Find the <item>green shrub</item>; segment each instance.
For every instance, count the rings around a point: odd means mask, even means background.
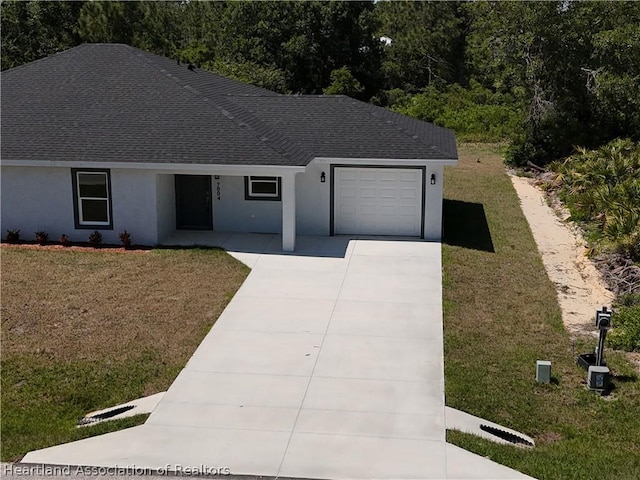
[[[640,303],[633,306],[625,306],[621,307],[614,313],[613,322],[614,327],[609,333],[607,337],[607,343],[611,348],[629,351],[640,351]]]
[[[248,61],[244,62],[234,62],[230,61],[216,60],[203,62],[202,69],[244,83],[253,85],[280,93],[288,93],[287,87],[286,76],[284,71],[272,65],[262,65]]]
[[[577,149],[576,153],[562,161],[553,163],[549,166],[556,174],[552,187],[556,188],[560,197],[570,211],[572,220],[582,222],[590,233],[589,238],[604,247],[608,245],[637,261],[640,257],[640,189],[640,143],[635,143],[629,140],[617,139],[595,150]]]
[[[624,294],[619,296],[616,300],[616,306],[623,307],[627,307],[640,306],[640,294]]]
[[[37,244],[43,245],[47,243],[49,237],[47,232],[42,230],[38,230],[40,231],[35,232],[35,236]]]
[[[342,68],[333,70],[330,75],[331,84],[322,91],[326,95],[345,95],[356,98],[364,91],[364,87],[362,85],[353,75],[347,66]]]
[[[390,106],[393,110],[421,120],[428,121],[455,131],[460,141],[494,142],[506,140],[515,136],[520,132],[524,114],[522,103],[512,96],[493,92],[481,86],[476,82],[471,82],[470,87],[466,89],[456,84],[439,89],[432,86],[425,89],[421,93],[411,96],[388,95],[396,101]]]
[[[20,237],[20,229],[8,229],[6,238],[8,243],[16,243],[19,241]]]
[[[98,231],[96,230],[89,235],[88,241],[92,246],[96,247],[102,243],[103,238],[102,234]]]
[[[132,243],[131,234],[125,230],[119,233],[119,238],[122,244],[125,248],[130,248]]]

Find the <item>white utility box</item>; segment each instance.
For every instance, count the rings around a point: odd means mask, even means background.
[[[604,391],[608,389],[609,383],[610,371],[608,367],[604,366],[589,366],[588,370],[587,383],[589,389],[594,390]]]

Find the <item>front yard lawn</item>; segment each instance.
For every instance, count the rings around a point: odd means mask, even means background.
[[[3,461],[15,461],[29,451],[143,423],[146,415],[79,429],[75,428],[76,422],[89,411],[104,408],[167,389],[249,273],[247,268],[220,249],[196,249],[119,252],[2,246],[2,340],[1,457]]]
[[[445,186],[445,236],[443,251],[444,279],[445,365],[446,400],[448,405],[533,436],[538,446],[532,450],[500,445],[458,432],[447,432],[448,441],[540,479],[640,479],[640,382],[635,370],[622,354],[606,349],[605,356],[614,376],[612,393],[604,398],[585,389],[586,372],[576,365],[576,354],[594,351],[595,339],[578,339],[575,344],[563,328],[554,285],[549,281],[515,192],[504,168],[499,148],[485,145],[463,145],[460,149],[460,165],[446,171]],[[535,360],[552,360],[553,383],[545,385],[535,383]]]

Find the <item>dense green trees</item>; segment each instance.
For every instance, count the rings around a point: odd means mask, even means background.
[[[389,92],[393,96],[392,109],[401,113],[456,130],[458,140],[463,141],[498,142],[506,140],[520,131],[523,114],[523,103],[509,93],[500,93],[484,87],[472,79],[466,89],[456,83],[439,87],[429,86],[416,95],[408,95],[398,90]]]
[[[215,57],[224,61],[237,63],[248,62],[257,65],[267,66],[284,72],[287,90],[297,93],[319,93],[331,83],[331,73],[346,66],[364,88],[364,98],[370,97],[378,88],[378,73],[382,52],[379,40],[374,35],[375,20],[373,14],[374,4],[370,2],[315,2],[231,2],[227,4],[217,26],[222,32]]]
[[[327,1],[201,2],[197,1],[129,2],[28,2],[7,0],[1,3],[2,39],[2,70],[87,42],[121,42],[198,65],[222,74],[280,92],[348,94],[453,128],[465,139],[510,140],[509,160],[517,165],[530,161],[541,164],[570,154],[575,144],[595,148],[617,137],[640,138],[640,2],[499,2]]]
[[[464,39],[466,27],[466,14],[459,2],[419,2],[418,1],[384,1],[376,3],[376,12],[380,25],[378,30],[379,36],[389,38],[390,42],[385,49],[385,57],[383,67],[386,88],[401,88],[409,93],[436,84],[465,83],[464,70]]]
[[[571,153],[574,145],[596,147],[616,137],[627,136],[638,139],[640,128],[638,121],[640,85],[640,69],[637,62],[640,34],[640,4],[632,2],[475,2],[467,6],[472,19],[472,30],[468,37],[468,57],[473,73],[482,84],[501,90],[524,94],[528,104],[522,134],[513,139],[509,157],[514,164],[530,161],[543,164]]]
[[[83,40],[76,34],[75,27],[82,4],[73,2],[25,2],[13,1],[0,3],[1,37],[1,62],[3,70],[23,64],[79,44]]]

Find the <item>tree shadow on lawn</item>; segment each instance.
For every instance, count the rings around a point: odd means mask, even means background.
[[[473,203],[456,200],[444,199],[443,204],[443,242],[444,244],[495,253],[494,246],[492,240],[483,205],[479,203]]]

